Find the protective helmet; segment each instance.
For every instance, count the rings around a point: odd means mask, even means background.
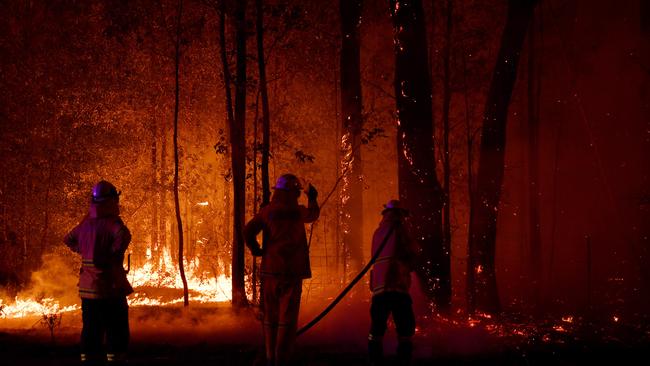
[[[102,180],[93,186],[92,191],[92,202],[97,203],[105,201],[112,198],[119,199],[120,192],[118,192],[115,186],[109,182]]]
[[[382,212],[382,214],[384,214],[388,211],[395,211],[400,213],[405,216],[409,216],[409,211],[401,206],[400,200],[396,200],[392,199],[394,200],[389,200],[384,206],[384,208]]]
[[[278,190],[285,190],[289,191],[294,190],[300,191],[302,188],[300,181],[295,175],[291,174],[282,174],[277,180],[275,186],[272,188]]]

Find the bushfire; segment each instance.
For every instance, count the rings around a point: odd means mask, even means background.
[[[130,306],[166,306],[184,302],[181,291],[171,291],[172,295],[169,295],[170,290],[183,290],[183,285],[175,264],[174,264],[169,250],[165,248],[157,260],[152,258],[148,249],[147,261],[140,267],[131,269],[128,275],[129,280],[136,292],[127,298]],[[193,258],[185,263],[186,273],[191,301],[197,303],[216,303],[230,301],[231,297],[231,279],[223,274],[216,277],[205,271],[199,270],[200,258]],[[0,298],[0,317],[9,319],[35,317],[78,311],[81,307],[77,304],[61,306],[57,299],[46,297],[40,299],[23,297],[19,294],[11,301],[7,301]]]

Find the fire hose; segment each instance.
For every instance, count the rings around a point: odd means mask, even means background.
[[[346,287],[341,292],[321,313],[308,323],[299,329],[296,334],[298,336],[304,333],[314,326],[328,314],[349,292],[365,275],[376,261],[380,255],[399,222],[397,222],[390,226],[389,230],[369,261],[364,267]]]

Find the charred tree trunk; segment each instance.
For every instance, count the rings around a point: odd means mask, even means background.
[[[176,27],[175,52],[175,94],[174,117],[174,134],[173,138],[174,150],[174,193],[175,209],[178,232],[178,251],[179,269],[183,285],[183,289],[184,307],[189,305],[187,281],[186,279],[183,260],[183,231],[182,220],[180,211],[179,196],[179,162],[178,139],[178,123],[179,115],[180,93],[179,77],[180,55],[181,22],[182,16],[182,9],[183,5],[182,0],[178,0]]]
[[[150,192],[153,192],[153,198],[151,201],[151,245],[152,253],[156,257],[160,247],[159,232],[159,198],[158,175],[158,153],[157,149],[158,139],[158,130],[155,117],[155,111],[152,111],[153,116],[151,120],[151,126],[150,126],[152,135],[151,146],[151,187]]]
[[[270,149],[270,115],[267,85],[263,35],[264,31],[263,26],[263,0],[256,0],[257,17],[256,22],[257,45],[259,78],[259,85],[262,104],[262,158],[261,163],[262,185],[262,206],[267,205],[270,201],[271,192],[270,191],[269,165]]]
[[[644,75],[641,86],[641,118],[646,121],[646,126],[650,127],[650,2],[642,0],[640,3],[640,28],[641,32],[640,43],[640,62]],[[640,230],[639,234],[640,258],[640,271],[642,290],[642,304],[645,309],[650,308],[650,225],[641,225],[644,229]],[[650,222],[650,193],[646,190],[643,197],[640,198],[639,203],[641,214],[641,222]]]
[[[41,239],[40,244],[40,252],[41,254],[45,252],[47,245],[49,233],[50,219],[50,213],[51,207],[50,202],[51,190],[53,174],[54,164],[53,162],[56,161],[54,157],[50,156],[47,162],[48,169],[47,177],[45,181],[45,190],[44,211],[43,230]],[[54,144],[56,147],[57,141],[55,132]]]
[[[361,147],[362,122],[362,105],[360,59],[360,34],[359,29],[361,21],[362,0],[340,0],[341,29],[340,79],[341,87],[341,109],[342,125],[344,136],[341,141],[341,148],[343,155],[343,166],[348,177],[344,177],[342,217],[343,237],[343,245],[350,254],[353,266],[361,268],[363,260],[362,246],[363,242],[363,203]]]
[[[451,77],[450,73],[451,45],[453,6],[452,0],[447,0],[446,9],[446,25],[445,38],[444,59],[443,102],[442,118],[443,120],[443,172],[444,176],[443,181],[444,187],[443,218],[443,247],[449,251],[451,247],[451,240],[450,199],[450,174],[450,156],[449,145],[450,123],[449,117],[451,100],[451,88],[450,81]]]
[[[470,214],[469,219],[468,226],[471,227],[472,220],[471,213],[475,204],[474,163],[474,129],[472,125],[472,109],[470,108],[468,84],[467,81],[467,63],[465,53],[465,48],[464,43],[461,39],[464,94],[465,122],[466,134],[465,138],[466,146],[467,168],[467,188],[468,206]],[[466,275],[466,289],[474,287],[475,277],[473,271],[468,271]],[[466,257],[469,258],[469,251]]]
[[[235,105],[235,117],[230,126],[231,154],[233,181],[234,203],[234,216],[232,262],[232,302],[234,307],[241,307],[247,304],[244,275],[245,271],[244,245],[243,230],[245,210],[245,176],[246,172],[245,131],[246,91],[246,21],[245,17],[247,0],[238,0],[236,4],[235,16],[236,20],[236,45],[237,53]]]
[[[528,175],[529,225],[530,267],[530,286],[531,301],[536,313],[540,310],[538,306],[541,299],[541,283],[542,277],[540,203],[539,164],[539,101],[541,80],[539,76],[540,72],[537,62],[537,57],[535,37],[535,20],[534,15],[531,19],[529,35],[527,98],[528,104]]]
[[[483,120],[478,173],[476,185],[476,202],[471,213],[471,224],[469,234],[469,252],[468,271],[474,275],[474,281],[468,289],[468,308],[471,313],[478,310],[490,313],[498,313],[501,309],[496,280],[495,263],[497,216],[504,170],[504,158],[506,139],[506,127],[507,113],[516,78],[520,53],[533,12],[537,0],[509,0],[507,18],[489,92],[487,97]]]
[[[221,61],[225,94],[226,120],[229,130],[234,123],[231,88],[231,75],[227,57],[225,27],[226,10],[225,1],[221,1],[219,11],[219,34],[220,56]],[[230,209],[230,204],[231,200],[230,193],[230,189],[226,186],[224,190],[225,210],[225,215],[226,237],[229,237],[230,220],[231,216]],[[232,268],[228,275],[232,276]],[[231,151],[226,154],[231,156]]]
[[[160,166],[159,195],[159,218],[160,216],[159,224],[160,240],[159,253],[157,258],[159,261],[161,253],[168,247],[167,223],[168,217],[168,211],[167,196],[169,188],[169,180],[167,162],[167,148],[168,143],[167,141],[168,135],[167,133],[165,119],[161,119],[161,130],[160,137],[161,141],[160,156]]]
[[[427,56],[427,43],[422,5],[419,0],[407,1],[390,0],[394,32],[396,62],[395,77],[395,92],[397,104],[398,129],[397,133],[399,196],[405,207],[411,211],[411,223],[413,231],[413,237],[417,239],[422,251],[418,258],[417,273],[423,283],[423,288],[430,299],[434,301],[441,310],[445,311],[449,310],[451,299],[450,265],[449,248],[445,248],[442,238],[442,218],[443,192],[436,174],[432,113],[431,87]]]
[[[269,204],[271,195],[270,188],[269,166],[270,150],[270,112],[268,96],[264,47],[264,27],[263,23],[264,13],[263,0],[256,0],[256,35],[258,62],[259,84],[259,92],[262,102],[262,138],[261,161],[262,197],[261,208]],[[253,257],[253,301],[256,302],[257,298],[257,260]],[[263,246],[266,239],[266,233],[263,233]],[[257,115],[255,125],[257,128]],[[255,136],[257,137],[257,130]],[[255,147],[257,149],[257,142]]]

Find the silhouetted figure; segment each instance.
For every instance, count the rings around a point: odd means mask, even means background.
[[[398,200],[390,200],[382,212],[383,218],[373,236],[372,249],[373,254],[378,250],[385,239],[386,243],[375,263],[371,272],[370,287],[372,292],[371,315],[371,326],[368,345],[369,356],[372,365],[380,365],[383,361],[383,337],[387,328],[388,317],[392,314],[398,336],[398,345],[397,354],[400,365],[409,365],[412,352],[412,343],[411,339],[415,331],[415,319],[412,307],[412,301],[409,291],[411,283],[411,273],[414,269],[416,248],[403,221],[408,215],[408,211],[402,208]]]
[[[316,200],[318,193],[311,183],[307,192],[308,200],[308,207],[297,204],[302,187],[297,177],[291,174],[286,174],[279,177],[275,186],[271,202],[260,210],[247,224],[245,228],[246,243],[254,256],[262,256],[261,271],[261,296],[267,365],[285,365],[289,358],[295,341],[303,279],[311,277],[309,250],[304,224],[315,221],[319,216],[319,207]],[[256,238],[259,231],[264,231],[265,239],[263,248],[261,248]]]
[[[82,300],[82,313],[83,327],[81,335],[81,360],[84,365],[103,365],[105,359],[110,366],[125,363],[127,347],[129,340],[128,307],[126,296],[133,292],[123,267],[124,254],[131,240],[131,234],[119,216],[119,194],[111,182],[101,181],[93,187],[89,212],[79,225],[66,235],[64,242],[69,248],[81,255],[82,259],[79,281],[79,293]],[[104,337],[106,337],[106,349],[104,354],[103,345]]]

